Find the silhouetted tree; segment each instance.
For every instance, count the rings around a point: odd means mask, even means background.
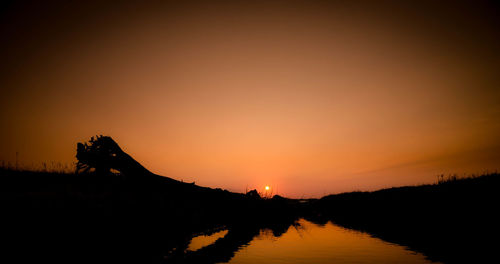
[[[125,175],[152,174],[130,156],[123,151],[111,137],[99,135],[95,137],[91,137],[90,141],[83,143],[77,143],[77,152],[76,157],[78,161],[76,167],[76,173],[94,172],[98,174],[111,174],[113,169]]]

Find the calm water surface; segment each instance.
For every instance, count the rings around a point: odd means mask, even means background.
[[[277,264],[281,263],[294,264],[302,263],[306,264],[337,263],[432,263],[421,254],[409,250],[402,246],[386,242],[380,239],[372,237],[368,234],[343,228],[329,222],[324,227],[305,220],[300,220],[300,227],[290,227],[281,237],[274,237],[271,231],[264,230],[247,245],[240,248],[229,263],[239,264],[270,263]],[[222,231],[210,236],[194,238],[190,246],[192,251],[209,244],[228,233],[227,232]]]

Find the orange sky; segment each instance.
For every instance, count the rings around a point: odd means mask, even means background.
[[[292,197],[315,197],[338,192],[433,182],[440,173],[477,173],[500,168],[500,156],[499,21],[494,14],[498,7],[474,3],[458,3],[454,6],[441,6],[435,3],[415,5],[331,2],[220,2],[180,4],[125,4],[121,6],[88,3],[47,5],[36,3],[10,6],[1,15],[2,56],[4,62],[0,69],[1,105],[0,160],[13,163],[17,151],[21,163],[74,162],[76,143],[96,134],[110,135],[130,154],[155,173],[205,186],[218,187],[241,192],[248,188],[263,189],[266,184],[275,192]]]

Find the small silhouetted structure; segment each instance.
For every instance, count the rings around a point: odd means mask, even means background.
[[[253,199],[261,199],[261,197],[256,189],[252,190],[246,193],[246,196]]]

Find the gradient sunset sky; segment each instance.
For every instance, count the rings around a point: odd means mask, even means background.
[[[86,1],[77,2],[11,1],[3,5],[0,18],[0,90],[0,160],[14,164],[18,151],[20,163],[28,166],[45,162],[75,163],[76,142],[87,141],[92,135],[100,134],[112,136],[124,150],[154,173],[204,186],[217,187],[240,192],[270,185],[273,192],[292,197],[318,197],[330,193],[434,182],[438,173],[478,173],[500,169],[500,10],[498,4],[480,1],[416,1],[412,5],[406,1],[247,1],[161,2],[109,4]]]

